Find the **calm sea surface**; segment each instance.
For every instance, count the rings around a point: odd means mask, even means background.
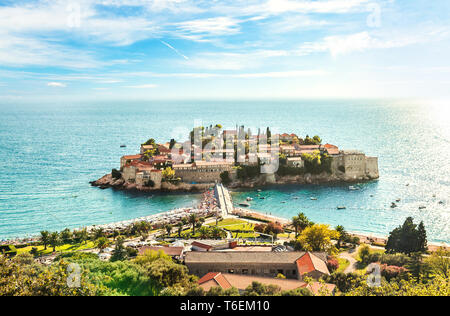
[[[430,241],[450,243],[450,105],[428,102],[343,100],[335,101],[233,101],[99,103],[30,105],[0,104],[0,239],[37,234],[41,230],[58,230],[125,220],[185,206],[190,206],[198,200],[198,195],[160,194],[149,195],[92,188],[88,182],[95,180],[119,165],[121,155],[138,153],[140,143],[152,137],[161,142],[174,138],[180,139],[199,119],[205,125],[220,123],[227,127],[243,124],[254,128],[270,126],[282,132],[294,132],[300,135],[320,135],[324,141],[335,144],[344,149],[359,149],[370,155],[379,156],[380,180],[362,185],[360,191],[349,191],[348,186],[292,186],[265,188],[261,194],[267,199],[258,199],[254,191],[234,193],[235,202],[239,202],[249,196],[255,197],[251,208],[289,218],[302,210],[314,222],[344,225],[347,230],[384,236],[408,216],[425,222]],[[390,203],[398,198],[402,199],[397,209],[390,209]],[[338,205],[347,206],[346,210],[335,210]],[[427,206],[425,210],[419,211],[419,206]],[[128,148],[120,148],[120,144],[126,144]],[[316,202],[309,197],[318,197]]]

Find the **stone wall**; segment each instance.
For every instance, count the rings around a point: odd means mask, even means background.
[[[275,264],[259,263],[186,263],[190,273],[194,274],[201,277],[210,272],[234,273],[235,274],[251,275],[269,277],[276,277],[280,273],[289,279],[300,279],[300,278],[297,272],[297,268],[296,264],[285,264],[279,263]]]
[[[378,158],[376,157],[366,157],[366,175],[374,179],[379,177],[378,160]]]

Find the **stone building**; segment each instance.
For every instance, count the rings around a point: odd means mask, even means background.
[[[139,186],[147,186],[150,180],[154,183],[153,184],[152,188],[155,189],[161,189],[162,181],[162,173],[160,170],[154,169],[145,169],[135,174],[137,175],[136,176],[136,184]]]
[[[212,162],[198,161],[191,164],[172,165],[175,172],[175,176],[181,178],[183,182],[188,183],[213,183],[221,181],[220,174],[225,171],[231,172],[234,164],[233,162],[219,161],[221,162]]]
[[[120,168],[122,168],[128,163],[130,163],[134,161],[139,161],[142,157],[142,155],[138,154],[140,155],[129,155],[121,157],[120,162]]]
[[[294,252],[242,252],[236,251],[234,252],[186,252],[185,263],[191,273],[201,277],[206,274],[212,272],[218,272],[231,274],[248,275],[268,277],[275,277],[279,274],[283,274],[286,278],[291,279],[303,280],[304,276],[308,276],[317,279],[325,275],[329,275],[329,271],[326,264],[326,253]]]
[[[339,155],[333,156],[332,167],[332,172],[336,174],[343,173],[347,181],[348,180],[356,180],[375,179],[379,177],[378,164],[378,157],[368,157],[362,152],[354,150],[342,150]]]

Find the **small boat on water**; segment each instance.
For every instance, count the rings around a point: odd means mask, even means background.
[[[398,203],[402,200],[399,198],[395,200],[397,201],[396,202]]]
[[[347,208],[344,206],[338,206],[337,209],[340,210],[344,210]]]
[[[257,192],[262,192],[262,190],[260,189],[258,189]]]
[[[397,206],[398,205],[394,202],[392,202],[391,207],[392,208],[396,208]]]
[[[295,200],[299,199],[297,198],[299,197],[294,197]]]
[[[349,190],[359,190],[359,188],[354,186],[349,186]]]
[[[265,199],[265,197],[260,197],[260,199]]]
[[[319,200],[315,197],[312,197],[309,199],[314,200]]]
[[[126,148],[128,146],[124,145],[121,145],[120,148]]]
[[[247,197],[246,200],[249,201],[253,201],[253,198],[249,197]]]
[[[249,207],[250,205],[250,204],[246,202],[243,202],[239,203],[239,205],[245,207]]]
[[[280,202],[283,204],[284,204],[287,202],[285,201]]]
[[[426,208],[426,206],[419,206],[419,210],[427,209]]]
[[[445,203],[443,201],[439,201],[439,203],[437,203],[443,205]]]

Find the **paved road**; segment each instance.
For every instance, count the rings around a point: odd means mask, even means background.
[[[340,254],[339,257],[347,260],[351,263],[349,265],[344,271],[344,273],[351,273],[357,270],[357,260],[352,256],[355,254],[356,254],[357,249],[354,249],[347,251]]]

